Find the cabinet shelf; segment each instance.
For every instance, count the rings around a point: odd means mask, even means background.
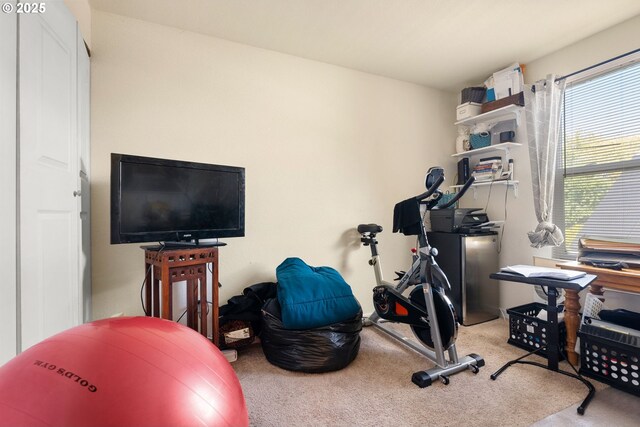
[[[494,185],[506,185],[514,188],[514,196],[517,197],[518,195],[518,187],[519,181],[515,180],[495,180],[493,181],[487,181],[477,182],[471,185],[474,191],[474,200],[476,197],[476,193],[477,187],[480,187]],[[463,187],[463,185],[452,185],[451,188],[455,189],[459,189]]]
[[[522,145],[521,143],[505,142],[506,143],[501,143],[467,151],[459,153],[452,154],[452,157],[469,157],[474,155],[486,153],[496,151],[504,151],[508,155],[509,150],[514,147],[518,147]]]
[[[516,124],[519,125],[520,121],[520,117],[524,107],[515,104],[511,104],[504,107],[475,116],[466,118],[456,122],[455,125],[464,126],[471,126],[480,123],[496,123],[512,119],[516,119]]]

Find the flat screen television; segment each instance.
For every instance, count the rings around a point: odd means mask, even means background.
[[[197,245],[201,239],[240,237],[245,233],[245,168],[145,157],[111,153],[111,244],[143,242],[186,242]]]

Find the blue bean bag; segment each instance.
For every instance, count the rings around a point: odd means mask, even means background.
[[[299,258],[288,258],[276,268],[276,273],[278,284],[278,299],[281,308],[282,324],[287,329],[308,329],[320,327],[347,320],[353,318],[361,309],[349,286],[335,269],[328,267],[311,267]]]

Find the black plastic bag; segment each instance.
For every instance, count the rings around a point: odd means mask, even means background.
[[[281,321],[279,301],[275,298],[267,301],[262,309],[263,327],[260,338],[264,353],[268,361],[274,365],[288,370],[315,373],[334,371],[344,368],[357,356],[360,346],[360,332],[362,328],[362,310],[352,319],[322,327],[304,330],[297,330],[285,329]]]

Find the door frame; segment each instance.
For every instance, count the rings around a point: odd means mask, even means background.
[[[18,335],[19,322],[18,317],[18,281],[17,268],[18,264],[17,253],[18,236],[17,209],[17,85],[17,14],[9,14],[1,13],[0,18],[0,194],[4,205],[0,211],[0,234],[2,238],[2,254],[0,258],[0,269],[3,273],[0,283],[0,349],[0,366],[17,354],[19,348]],[[15,5],[15,0],[9,2]]]

